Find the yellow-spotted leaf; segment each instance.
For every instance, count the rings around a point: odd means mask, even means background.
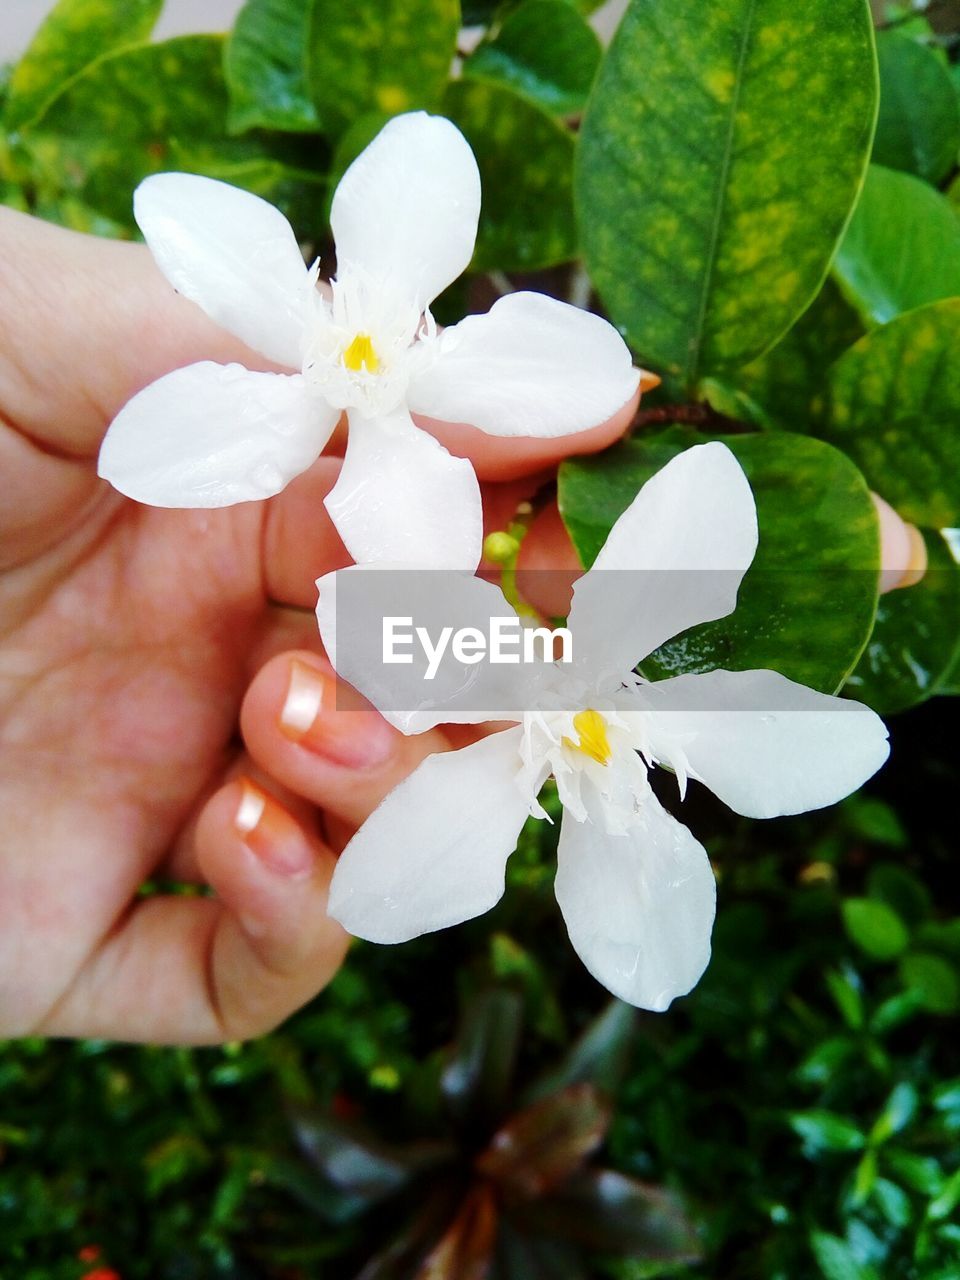
[[[819,399],[817,433],[840,447],[859,465],[871,487],[882,495],[906,519],[932,529],[960,525],[960,299],[953,298],[911,311],[866,334],[832,366],[824,394]]]
[[[455,54],[460,21],[459,0],[355,0],[347,5],[338,0],[312,0],[307,40],[307,82],[323,130],[339,134],[361,116],[376,112],[393,115],[417,108],[436,109],[446,84]]]
[[[877,107],[877,72],[868,0],[714,0],[632,0],[599,74],[584,117],[575,190],[586,262],[614,321],[623,328],[642,361],[689,389],[704,375],[744,364],[772,346],[816,296],[856,200],[869,155]]]
[[[696,628],[665,644],[641,664],[643,673],[652,678],[722,668],[737,670],[767,667],[824,692],[835,692],[856,663],[871,632],[877,601],[879,561],[879,526],[866,484],[855,466],[837,450],[813,438],[783,431],[719,437],[734,453],[748,477],[757,505],[760,538],[756,557],[741,586],[736,610],[728,617]],[[561,465],[558,498],[562,517],[583,564],[592,564],[613,525],[648,478],[684,449],[710,438],[674,426],[653,436],[637,436],[594,458],[568,460]]]
[[[475,80],[460,80],[449,85],[442,109],[461,129],[474,150],[481,175],[483,198],[476,251],[472,266],[476,270],[528,270],[567,261],[577,253],[572,194],[574,137],[557,119],[506,87]]]
[[[116,222],[132,229],[132,197],[135,186],[148,174],[164,170],[183,170],[205,174],[245,186],[289,209],[296,204],[302,184],[317,183],[316,176],[288,167],[279,156],[270,154],[261,139],[228,137],[226,130],[228,103],[223,74],[223,38],[199,34],[127,49],[99,60],[67,85],[36,125],[24,131],[22,144],[41,200],[74,198]]]
[[[117,49],[148,38],[162,7],[163,0],[58,0],[12,73],[3,115],[8,130],[17,130],[37,119],[70,79],[95,60]]]

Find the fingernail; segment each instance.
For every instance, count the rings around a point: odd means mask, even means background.
[[[294,659],[291,663],[290,679],[286,696],[279,718],[280,729],[287,738],[335,763],[354,768],[372,767],[385,762],[394,751],[396,734],[376,712],[368,710],[347,710],[336,707],[336,680],[325,672]]]
[[[245,777],[241,782],[241,795],[234,819],[234,825],[238,835],[263,865],[273,872],[291,878],[304,878],[312,873],[315,859],[314,851],[298,823],[274,798]]]

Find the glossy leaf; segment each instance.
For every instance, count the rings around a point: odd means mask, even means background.
[[[574,136],[561,123],[513,91],[498,85],[464,79],[449,85],[442,109],[460,128],[473,148],[481,175],[483,195],[477,245],[472,267],[476,270],[528,270],[570,260],[576,252],[572,188]]]
[[[790,0],[728,0],[708,6],[697,0],[633,0],[603,63],[583,121],[576,193],[586,263],[613,319],[646,363],[691,389],[702,375],[747,363],[777,341],[816,296],[857,195],[872,141],[877,95],[870,13],[865,0],[810,0],[800,8]]]
[[[861,659],[847,683],[852,694],[884,714],[900,711],[931,698],[945,684],[960,656],[960,570],[938,532],[925,531],[929,568],[919,584],[880,597],[875,628]]]
[[[229,125],[232,132],[241,132],[256,127],[311,133],[319,128],[319,120],[308,90],[306,71],[306,47],[311,0],[248,0],[239,13],[226,45],[225,72],[230,95]]]
[[[666,1190],[649,1185],[612,1170],[585,1170],[559,1188],[549,1198],[529,1202],[523,1209],[522,1224],[552,1238],[569,1241],[584,1248],[606,1254],[667,1262],[693,1262],[700,1256],[701,1248],[695,1231],[677,1198]]]
[[[722,437],[744,468],[757,501],[760,535],[757,556],[741,587],[735,613],[668,642],[641,666],[652,679],[691,670],[771,668],[811,687],[834,692],[856,662],[871,630],[877,597],[878,531],[874,509],[862,477],[846,457],[808,437],[779,433]],[[617,517],[625,510],[645,481],[679,451],[707,438],[678,428],[648,438],[636,437],[592,460],[564,462],[560,471],[559,501],[562,516],[584,565],[592,563]]]
[[[591,1084],[574,1084],[557,1094],[541,1099],[509,1119],[494,1135],[486,1149],[477,1157],[476,1166],[480,1173],[494,1182],[509,1196],[532,1198],[546,1194],[573,1175],[603,1142],[612,1117],[610,1101]]]
[[[152,172],[181,169],[234,180],[249,166],[258,183],[264,179],[265,152],[261,142],[225,137],[227,99],[222,70],[223,40],[215,36],[189,36],[119,52],[100,60],[67,86],[34,129],[23,135],[35,162],[51,183],[60,183],[64,194],[79,196],[84,202],[126,226],[132,225],[132,194],[139,181]]]
[[[864,898],[851,898],[844,901],[842,909],[845,928],[851,940],[867,954],[878,960],[890,960],[905,951],[909,943],[909,934],[903,923],[892,908],[883,902]]]
[[[117,49],[148,39],[162,7],[163,0],[60,0],[48,15],[15,68],[9,84],[3,115],[3,122],[9,130],[17,130],[35,121],[72,78],[97,59]]]
[[[911,173],[933,185],[939,184],[955,165],[960,147],[960,102],[942,58],[926,45],[893,31],[878,34],[877,45],[880,79],[880,105],[873,157],[878,164]]]
[[[960,299],[950,299],[910,312],[867,334],[834,364],[818,408],[822,423],[817,432],[835,443],[859,465],[871,487],[878,492],[907,520],[933,529],[960,524],[960,362],[955,358],[960,345]]]
[[[464,74],[503,84],[548,110],[561,115],[580,112],[583,108],[601,59],[600,43],[594,32],[568,0],[525,0],[519,7],[507,15],[493,40],[481,44],[465,63]]]
[[[467,1003],[457,1037],[442,1075],[441,1088],[451,1114],[462,1124],[478,1126],[497,1119],[502,1114],[512,1080],[523,1020],[523,998],[517,993],[505,987],[479,992]]]
[[[844,293],[867,324],[882,324],[907,311],[949,297],[960,296],[960,221],[944,196],[913,176],[871,164],[861,198],[835,260],[834,273]]]
[[[790,330],[769,352],[727,376],[723,384],[740,398],[728,407],[717,399],[710,379],[703,384],[704,395],[720,411],[760,426],[805,432],[810,428],[813,401],[821,391],[829,367],[843,352],[863,335],[865,326],[829,276],[813,304]]]
[[[420,108],[437,108],[452,64],[460,19],[459,0],[355,0],[347,6],[336,0],[312,0],[307,39],[307,77],[310,93],[323,129],[339,134],[358,116],[377,111],[392,115]]]

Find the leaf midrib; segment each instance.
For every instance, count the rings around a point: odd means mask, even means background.
[[[715,211],[693,338],[691,357],[687,367],[687,390],[692,394],[696,384],[701,352],[705,320],[716,266],[721,228],[726,201],[727,182],[733,159],[733,147],[737,117],[742,91],[747,53],[750,44],[758,0],[749,0],[738,60],[733,94],[730,107],[729,119],[717,187],[718,196]]]

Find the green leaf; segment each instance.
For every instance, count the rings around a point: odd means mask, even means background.
[[[873,1268],[858,1262],[850,1246],[842,1238],[814,1230],[810,1236],[811,1249],[822,1274],[826,1280],[880,1280]]]
[[[226,45],[225,72],[230,95],[229,124],[231,132],[242,132],[255,127],[311,133],[319,128],[319,120],[308,90],[306,74],[306,46],[311,0],[248,0],[240,11]]]
[[[931,896],[925,884],[916,876],[897,863],[882,863],[871,868],[867,880],[868,896],[887,903],[908,926],[916,926],[929,915],[932,904]]]
[[[852,970],[840,971],[829,970],[825,976],[828,989],[846,1025],[854,1031],[864,1026],[864,1010],[862,993],[858,977]]]
[[[890,1137],[900,1132],[908,1126],[916,1115],[919,1105],[919,1096],[915,1087],[907,1081],[901,1081],[892,1091],[881,1113],[870,1132],[869,1139],[872,1144],[879,1145],[888,1141]]]
[[[901,849],[908,845],[908,835],[895,807],[878,797],[857,793],[843,801],[842,808],[844,821],[852,834],[871,843]],[[869,896],[880,897],[899,909],[898,903],[894,898],[888,897],[880,884],[874,889],[874,877],[882,875],[885,870],[901,873],[920,889],[922,888],[913,876],[893,864],[884,864],[871,872]],[[903,914],[905,919],[912,920],[912,915]]]
[[[900,963],[900,976],[903,983],[918,995],[926,1011],[947,1016],[956,1013],[960,1007],[960,977],[955,967],[945,959],[931,954],[915,952],[903,957]]]
[[[476,270],[528,270],[567,261],[576,255],[576,236],[573,212],[572,180],[574,137],[561,123],[509,89],[477,80],[462,80],[449,85],[442,109],[459,127],[475,152],[481,176],[483,195],[477,245],[472,267]]]
[[[960,220],[945,197],[915,177],[872,164],[859,202],[835,260],[834,271],[844,293],[868,324],[883,324],[908,310],[960,294]]]
[[[913,1216],[913,1207],[909,1196],[899,1186],[887,1179],[877,1178],[873,1188],[873,1199],[881,1213],[890,1225],[899,1231],[909,1226]]]
[[[927,1213],[929,1218],[935,1222],[949,1217],[955,1210],[960,1202],[960,1169],[957,1169],[950,1178],[939,1195],[928,1207]]]
[[[460,23],[459,0],[356,0],[346,6],[338,0],[312,0],[307,41],[307,81],[323,129],[339,134],[361,115],[377,111],[392,115],[419,108],[433,109],[438,105],[449,74]]]
[[[909,1151],[892,1148],[885,1152],[885,1164],[895,1173],[899,1180],[918,1193],[930,1197],[935,1197],[942,1191],[945,1177],[938,1161],[933,1156],[922,1156]]]
[[[693,670],[770,668],[813,688],[834,692],[858,658],[872,626],[877,592],[878,534],[875,512],[862,477],[844,456],[805,436],[778,433],[722,437],[744,467],[757,503],[760,534],[758,552],[740,590],[736,612],[728,618],[695,629],[666,644],[642,664],[644,673],[653,678]],[[707,438],[674,427],[658,435],[633,438],[593,459],[565,461],[559,472],[559,509],[583,564],[592,564],[611,527],[649,477],[680,451]]]
[[[817,1109],[804,1112],[795,1112],[788,1115],[787,1120],[794,1132],[804,1141],[806,1154],[811,1155],[821,1151],[851,1152],[863,1149],[866,1143],[864,1135],[855,1125],[841,1116],[826,1110]]]
[[[876,959],[889,960],[901,954],[909,945],[909,934],[903,923],[894,911],[886,903],[866,898],[851,898],[844,901],[842,908],[843,919],[848,937],[866,953]]]
[[[876,163],[913,174],[934,185],[939,184],[955,165],[960,145],[960,102],[943,60],[929,47],[895,32],[881,32],[877,39],[880,80],[880,106],[873,156]]]
[[[817,433],[834,442],[858,464],[871,487],[881,494],[905,519],[930,528],[941,528],[960,523],[960,363],[955,356],[960,347],[960,299],[950,299],[910,312],[867,334],[834,364],[818,409],[822,420]]]
[[[863,335],[864,327],[832,278],[828,277],[813,304],[783,338],[766,354],[728,376],[726,382],[747,397],[748,407],[745,414],[743,404],[732,415],[763,426],[806,432],[812,417],[812,403],[822,387],[828,367],[850,346]],[[720,412],[727,412],[722,405],[716,403],[706,383],[703,392]]]
[[[463,74],[503,84],[548,110],[563,115],[582,112],[601,58],[601,48],[597,36],[568,0],[527,0],[507,16],[493,40],[482,43],[465,62]]]
[[[699,0],[633,0],[605,58],[583,120],[576,193],[586,263],[611,315],[645,362],[692,389],[702,375],[747,363],[784,334],[817,294],[857,196],[870,149],[877,103],[876,68],[867,0],[808,0],[801,8],[790,0],[729,0],[706,6]]]
[[[941,689],[960,654],[960,572],[939,532],[924,531],[929,564],[924,578],[915,585],[880,597],[875,628],[861,660],[847,682],[851,692],[881,713],[890,714],[925,701]]]
[[[36,125],[24,134],[24,148],[30,154],[35,180],[48,200],[73,197],[124,226],[133,228],[132,197],[135,186],[150,173],[165,170],[193,171],[230,181],[276,201],[292,213],[305,188],[314,189],[318,176],[291,168],[267,152],[261,140],[229,138],[225,130],[227,98],[222,68],[223,38],[213,35],[179,37],[159,44],[138,46],[101,59],[69,84]]]
[[[70,80],[92,62],[116,49],[148,39],[162,7],[163,0],[60,0],[45,20],[13,72],[4,109],[4,124],[11,131],[20,129],[36,120]]]

